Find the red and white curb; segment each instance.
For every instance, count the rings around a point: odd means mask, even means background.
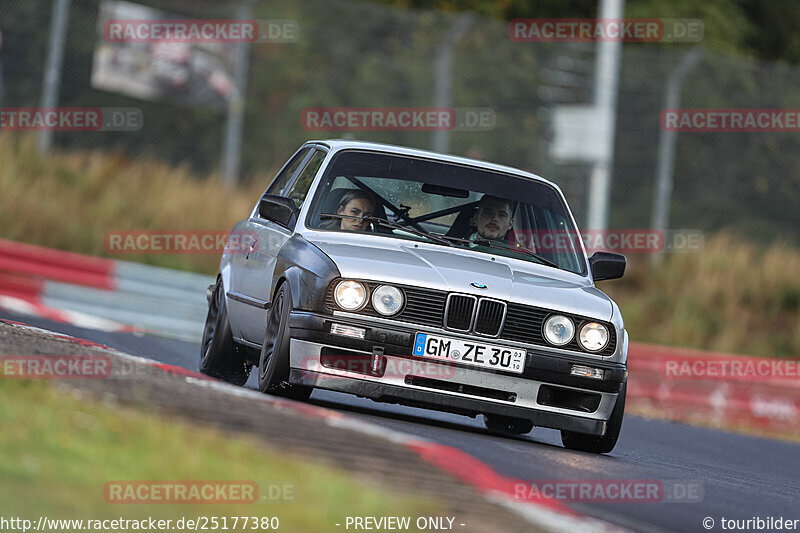
[[[33,326],[25,323],[7,319],[0,318],[0,323],[14,327],[31,331],[42,333],[60,340],[64,340],[85,347],[94,348],[98,348],[113,352],[116,355],[135,358],[137,357],[124,353],[102,344],[72,336]],[[141,358],[143,362],[149,360]]]
[[[515,497],[515,487],[524,481],[500,475],[486,464],[461,450],[353,418],[338,412],[321,407],[262,394],[252,390],[227,384],[200,373],[138,356],[134,356],[94,342],[9,320],[0,319],[0,323],[41,333],[86,347],[104,349],[123,359],[148,365],[183,378],[186,382],[227,394],[273,404],[277,408],[291,411],[297,415],[321,419],[326,425],[355,432],[401,445],[415,453],[423,460],[480,492],[483,497],[516,513],[530,523],[550,531],[567,533],[580,532],[602,533],[628,531],[616,525],[578,513],[561,501],[542,497],[523,501]]]
[[[0,294],[0,308],[12,313],[33,316],[78,327],[108,332],[143,332],[146,330],[101,317],[77,311],[59,309],[46,305],[35,297],[18,297]]]
[[[30,315],[81,327],[112,332],[141,331],[185,341],[196,342],[200,340],[207,306],[205,295],[206,287],[213,282],[214,277],[124,261],[107,259],[0,239],[0,308],[16,313]]]

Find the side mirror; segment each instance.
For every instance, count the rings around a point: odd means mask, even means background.
[[[594,281],[599,281],[603,280],[616,279],[623,277],[626,265],[626,259],[624,255],[606,252],[595,252],[589,259],[590,267]]]
[[[293,227],[296,221],[299,210],[292,199],[280,196],[266,194],[261,197],[258,206],[258,214],[264,219],[269,220],[287,228]]]

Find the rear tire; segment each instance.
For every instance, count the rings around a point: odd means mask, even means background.
[[[288,283],[283,283],[276,291],[267,321],[266,331],[258,368],[258,385],[261,392],[287,397],[301,401],[308,400],[312,392],[312,388],[300,385],[293,385],[288,383],[290,364],[289,358],[290,346],[290,332],[288,323],[289,313],[291,309],[291,293]]]
[[[233,339],[227,313],[222,282],[218,279],[209,302],[209,308],[205,324],[201,350],[199,369],[201,373],[217,378],[236,385],[244,385],[249,377],[252,365],[246,362],[243,352]]]
[[[606,434],[601,437],[593,435],[585,434],[562,430],[561,433],[562,444],[568,449],[600,454],[610,452],[614,449],[620,433],[623,419],[626,394],[627,383],[624,383],[620,392],[611,416],[608,422]]]
[[[484,414],[484,422],[489,432],[493,434],[504,435],[512,434],[513,435],[522,435],[530,432],[534,426],[532,421],[525,419],[496,415],[490,415]]]

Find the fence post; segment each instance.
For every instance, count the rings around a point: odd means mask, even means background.
[[[677,131],[665,131],[662,125],[659,137],[657,168],[651,224],[651,229],[662,232],[663,236],[667,230],[669,221],[669,210],[673,185],[674,164],[676,149]],[[702,56],[702,49],[693,47],[681,60],[671,73],[667,82],[664,109],[674,109],[680,106],[681,87],[684,79],[700,60]],[[663,261],[663,249],[651,254],[651,265],[656,266]]]
[[[64,50],[64,44],[69,15],[70,0],[54,0],[51,14],[50,27],[50,38],[43,80],[42,94],[40,108],[52,108],[58,105],[59,90]],[[40,154],[46,154],[50,149],[52,144],[53,130],[43,129],[38,133],[37,146]]]
[[[601,41],[597,44],[597,50],[595,76],[594,105],[598,108],[607,112],[600,128],[604,137],[605,155],[594,162],[591,174],[589,188],[587,228],[594,230],[606,230],[608,222],[608,206],[610,201],[611,177],[613,161],[617,102],[618,83],[620,68],[622,43],[621,39]],[[622,19],[624,15],[624,0],[600,0],[598,17],[600,24],[609,19]]]
[[[244,110],[246,102],[246,97],[249,55],[249,43],[241,42],[236,45],[236,58],[234,68],[234,91],[228,103],[228,110],[223,143],[222,164],[222,182],[228,185],[233,185],[238,182],[241,163],[242,132],[244,123]],[[237,20],[249,20],[251,16],[252,0],[246,0],[237,8],[236,15]]]
[[[473,25],[473,17],[469,14],[461,14],[448,30],[438,48],[435,69],[434,108],[449,108],[451,104],[453,56],[453,47],[463,35]],[[433,131],[432,150],[438,152],[449,152],[449,131],[445,130]]]
[[[3,83],[2,60],[2,32],[0,32],[0,109],[2,109],[3,101]]]

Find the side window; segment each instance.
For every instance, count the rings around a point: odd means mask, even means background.
[[[283,170],[273,181],[267,190],[267,194],[280,195],[297,169],[303,161],[311,149],[312,148],[305,148],[295,156]]]
[[[311,158],[308,163],[299,175],[296,181],[289,191],[287,196],[296,202],[294,203],[299,206],[303,202],[314,179],[327,153],[318,149]]]

